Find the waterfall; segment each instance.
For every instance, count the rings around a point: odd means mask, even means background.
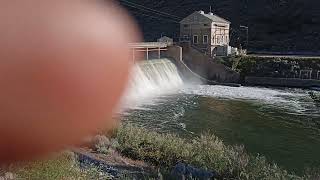
[[[124,100],[125,106],[130,106],[134,105],[143,101],[149,101],[155,97],[159,96],[173,92],[183,85],[183,82],[180,76],[176,67],[170,60],[166,59],[159,59],[153,60],[145,61],[138,63],[133,70],[132,75],[127,92],[125,95]]]

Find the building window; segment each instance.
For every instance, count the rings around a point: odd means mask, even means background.
[[[186,28],[190,26],[188,24],[184,24],[184,25],[182,26]]]
[[[208,44],[208,35],[204,35],[203,38],[203,44]]]
[[[226,38],[226,42],[229,43],[229,39],[227,35]]]
[[[204,24],[205,27],[208,27],[210,25],[208,24]]]
[[[224,42],[224,36],[222,36],[222,40],[221,40],[223,44]]]
[[[223,25],[218,25],[216,24],[215,26],[223,28],[227,27]]]
[[[194,35],[193,38],[193,44],[198,44],[198,35]]]
[[[217,44],[220,44],[220,37],[218,35],[217,40]]]

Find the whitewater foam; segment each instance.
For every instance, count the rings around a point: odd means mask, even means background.
[[[167,59],[160,59],[156,60],[144,61],[136,65],[133,71],[128,90],[124,97],[123,103],[125,108],[128,107],[133,108],[142,108],[138,106],[141,104],[147,104],[160,103],[164,99],[160,97],[167,94],[175,93],[183,84],[182,80],[175,65],[171,61]]]
[[[217,86],[201,85],[196,86],[190,86],[186,88],[180,90],[181,93],[188,94],[204,96],[220,98],[235,100],[247,100],[255,102],[264,103],[268,105],[278,106],[280,108],[284,108],[298,113],[306,111],[309,107],[312,102],[310,100],[307,93],[292,89],[293,90],[285,89],[287,90],[265,88],[259,87],[237,87]]]

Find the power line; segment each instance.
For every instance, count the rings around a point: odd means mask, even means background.
[[[161,11],[150,8],[136,3],[125,0],[120,0],[120,1],[128,3],[134,6],[138,7],[151,11],[161,14],[168,16],[170,16],[174,18],[179,19],[179,20],[182,19],[182,18],[175,15],[170,14],[165,12],[161,12]]]
[[[172,21],[178,23],[179,23],[179,21],[175,19],[171,18],[170,19],[167,17],[165,17],[161,14],[160,14],[153,12],[145,11],[145,12],[154,14],[152,15],[146,14],[138,12],[135,13],[140,13],[141,15],[148,16],[152,16],[156,18],[158,19],[163,18],[165,20]],[[137,8],[134,6],[129,5],[127,6],[132,7],[136,9],[140,10],[142,9]],[[158,17],[153,16],[154,15],[158,15]]]
[[[129,4],[125,4],[125,5],[139,10],[143,11],[147,13],[152,13],[152,14],[160,16],[164,18],[168,18],[168,16],[158,13],[149,11],[147,10],[141,9],[135,6]],[[181,21],[175,18],[169,17],[171,19],[177,21]]]
[[[173,18],[177,20],[181,20],[182,18],[168,13],[159,11],[154,9],[152,9],[148,7],[135,3],[125,0],[119,0],[123,3],[128,6],[150,13],[151,12],[159,15]]]
[[[176,23],[180,23],[177,21],[172,19],[168,19],[163,17],[158,17],[143,13],[138,12],[134,12],[134,11],[131,13],[138,15],[140,15],[150,17],[156,19],[167,21],[175,22]]]

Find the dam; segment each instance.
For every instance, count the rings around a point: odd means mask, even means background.
[[[143,61],[147,61],[151,60],[164,58],[169,60],[174,63],[182,76],[182,78],[188,81],[194,81],[198,82],[200,81],[205,84],[209,84],[233,86],[239,87],[240,75],[239,73],[226,66],[222,64],[217,62],[214,58],[204,53],[198,49],[194,47],[189,44],[183,43],[172,45],[174,44],[159,42],[145,42],[141,43],[133,43],[129,44],[132,54],[132,61],[136,62]]]

